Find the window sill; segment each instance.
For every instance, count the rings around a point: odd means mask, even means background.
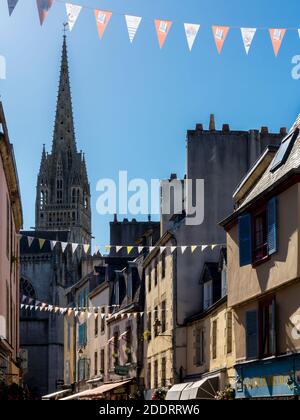
[[[252,263],[252,267],[254,267],[254,268],[268,261],[268,259],[269,261],[271,257],[268,255]]]

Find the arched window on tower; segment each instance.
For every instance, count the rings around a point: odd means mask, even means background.
[[[58,178],[56,184],[56,192],[57,200],[57,204],[62,204],[63,200],[63,180],[60,178]]]
[[[28,305],[27,309],[24,307],[21,312],[21,316],[24,317],[34,317],[35,315],[35,311],[31,307],[35,305],[36,295],[35,289],[34,288],[30,281],[26,280],[28,279],[21,278],[20,281],[20,294],[21,298],[26,296],[27,300],[26,301],[26,305]]]

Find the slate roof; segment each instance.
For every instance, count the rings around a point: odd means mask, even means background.
[[[248,204],[254,199],[264,192],[272,188],[273,185],[281,180],[296,169],[299,169],[300,165],[300,136],[299,132],[297,138],[295,141],[291,151],[285,163],[272,173],[271,170],[274,161],[272,161],[260,179],[246,197],[240,206],[239,210],[246,206]],[[290,131],[290,133],[300,128],[300,114],[295,123]]]

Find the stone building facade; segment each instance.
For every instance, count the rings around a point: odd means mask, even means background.
[[[90,244],[91,238],[91,222],[90,191],[85,160],[83,153],[77,151],[72,110],[72,106],[68,65],[66,37],[64,35],[54,133],[51,153],[47,153],[44,145],[37,182],[36,211],[36,222],[34,231],[22,232],[26,236],[50,240],[83,244]],[[30,244],[24,236],[21,241],[21,291],[24,296],[39,301],[62,307],[66,305],[65,289],[79,281],[83,273],[82,263],[83,257],[82,247],[78,247],[74,254],[69,244],[64,252],[59,243],[53,250],[48,240],[41,248],[37,238]],[[21,347],[28,352],[28,368],[24,376],[24,380],[28,387],[39,395],[43,395],[55,391],[64,378],[63,329],[63,318],[55,314],[31,312],[24,310],[21,315]]]

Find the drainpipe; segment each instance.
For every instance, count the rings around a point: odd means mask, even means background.
[[[173,372],[174,377],[173,379],[176,383],[175,376],[177,380],[177,376],[178,378],[177,369],[177,347],[176,338],[178,321],[177,310],[177,241],[175,237],[173,237],[173,245],[176,246],[176,250],[174,251],[173,258],[173,335],[172,339],[173,343]]]

